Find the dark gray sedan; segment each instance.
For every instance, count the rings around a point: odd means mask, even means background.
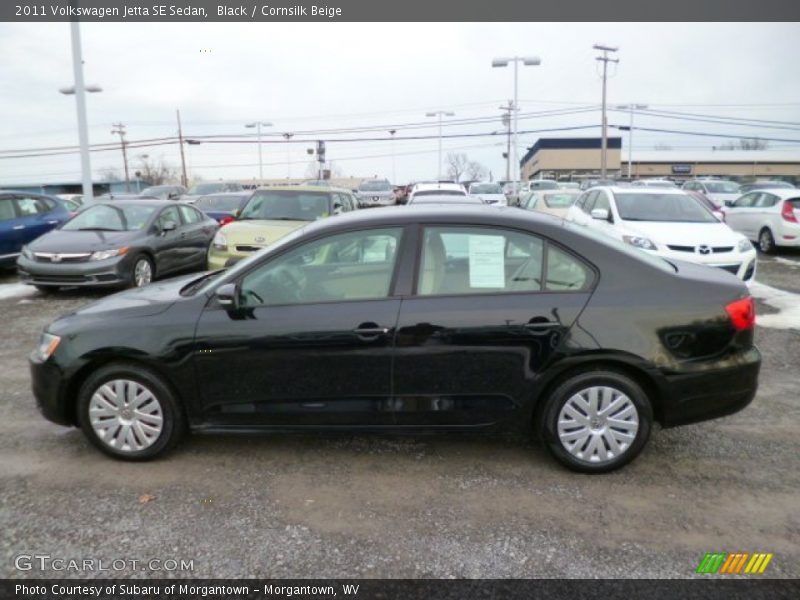
[[[169,201],[151,200],[119,200],[95,204],[87,208],[62,226],[38,238],[23,248],[17,263],[20,280],[47,292],[62,286],[123,286],[140,287],[148,284],[154,279],[174,273],[206,269],[206,251],[219,227],[216,221],[190,206]]]

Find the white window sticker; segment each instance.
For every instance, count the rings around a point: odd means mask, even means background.
[[[488,235],[469,235],[469,282],[471,288],[505,288],[505,269],[504,258],[505,240],[504,236]]]

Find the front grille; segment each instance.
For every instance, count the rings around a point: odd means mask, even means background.
[[[739,263],[734,265],[714,265],[718,268],[725,270],[735,275],[737,274],[740,267]]]
[[[694,246],[671,245],[668,245],[668,248],[674,251],[683,252],[694,252],[695,249]]]
[[[723,247],[713,247],[712,250],[713,253],[724,253],[733,251],[734,248],[731,246],[727,246]]]
[[[256,252],[262,249],[262,246],[252,245],[238,245],[234,247],[238,252],[242,252],[247,253],[252,252]]]
[[[63,263],[74,263],[87,261],[91,255],[90,253],[61,254],[55,253],[34,253],[34,257],[37,262],[52,263],[60,264]]]
[[[80,275],[62,275],[34,275],[33,278],[34,283],[48,283],[59,284],[82,283],[88,281],[87,277]]]
[[[673,245],[666,246],[673,251],[682,252],[695,252],[696,249],[695,246]],[[733,251],[734,248],[731,246],[725,246],[723,247],[711,247],[711,252],[716,254],[717,253],[725,253]]]

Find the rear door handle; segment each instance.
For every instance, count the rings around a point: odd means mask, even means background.
[[[363,323],[353,330],[353,331],[357,336],[366,338],[371,337],[375,338],[381,335],[385,335],[389,332],[389,328],[384,327],[380,327],[376,324],[372,323]]]
[[[58,224],[58,221],[56,220],[48,220],[47,223],[50,224]]]
[[[20,230],[25,229],[25,225],[18,225],[13,227],[14,230]]]

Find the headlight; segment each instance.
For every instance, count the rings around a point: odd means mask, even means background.
[[[643,249],[655,251],[657,248],[653,242],[648,239],[643,237],[633,236],[623,236],[623,241],[628,244]]]
[[[750,251],[753,247],[751,243],[748,239],[743,239],[738,242],[737,247],[739,252],[746,252]]]
[[[33,260],[33,254],[29,249],[27,246],[23,246],[21,250],[21,253],[25,258]]]
[[[218,231],[215,235],[212,243],[214,248],[218,250],[225,251],[227,250],[227,240],[225,236],[222,231]]]
[[[38,346],[34,352],[34,355],[39,361],[44,362],[53,354],[60,343],[61,339],[60,337],[44,332],[42,335]]]
[[[103,260],[117,256],[123,255],[128,252],[128,247],[93,252],[90,257],[90,260]]]

